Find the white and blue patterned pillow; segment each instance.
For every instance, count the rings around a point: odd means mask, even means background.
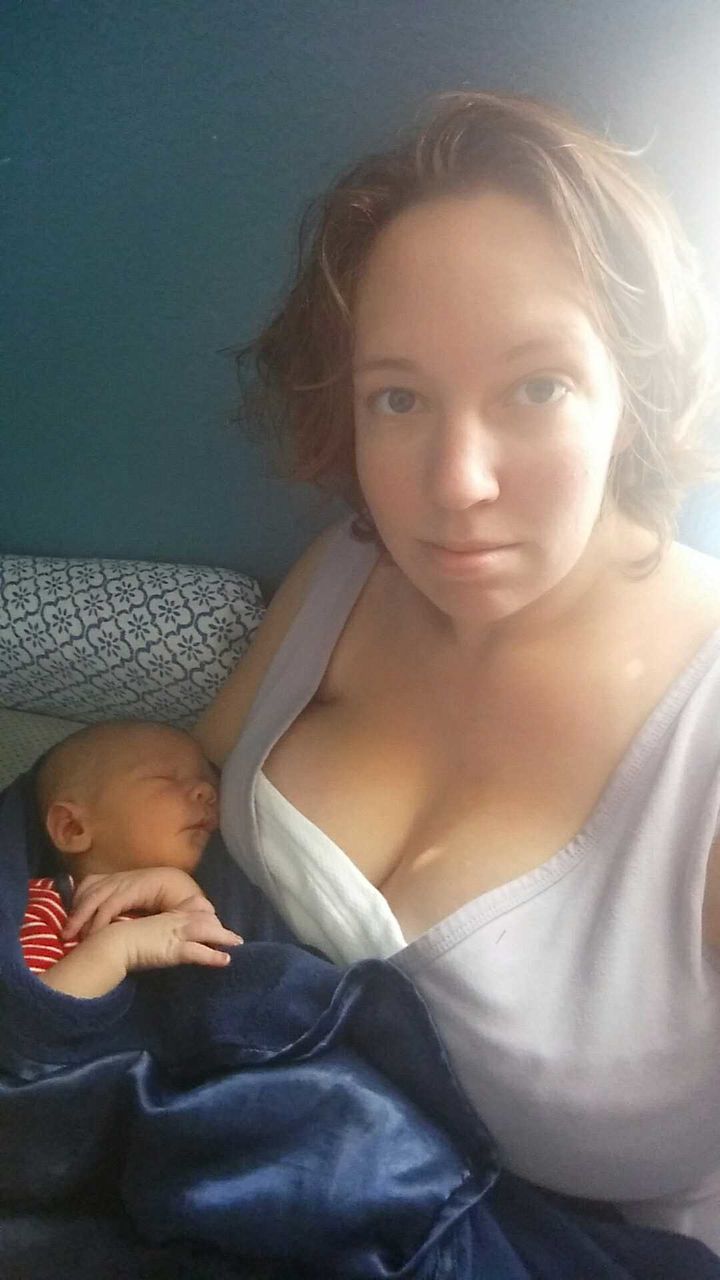
[[[264,609],[259,584],[251,577],[227,569],[121,560],[55,558],[0,555],[0,706],[90,722],[124,717],[153,719],[188,726],[208,703],[247,647]]]

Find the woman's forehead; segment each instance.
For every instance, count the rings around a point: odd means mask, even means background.
[[[468,196],[445,196],[405,210],[384,228],[374,243],[358,283],[355,308],[359,321],[366,310],[393,304],[393,300],[412,301],[447,293],[473,297],[479,292],[491,295],[510,287],[520,291],[529,289],[579,294],[583,288],[576,259],[553,221],[533,204],[495,191]]]
[[[575,260],[554,225],[533,206],[503,194],[487,193],[482,196],[444,199],[406,211],[385,229],[378,239],[358,285],[354,311],[354,372],[390,358],[400,361],[468,344],[472,351],[480,341],[491,341],[497,354],[510,358],[520,349],[551,341],[577,347],[598,340],[588,292]]]
[[[353,375],[358,377],[405,372],[409,374],[427,372],[440,364],[450,374],[449,360],[477,364],[481,352],[492,362],[500,362],[509,368],[528,360],[541,360],[554,354],[593,360],[605,352],[605,343],[586,306],[571,296],[544,290],[500,299],[477,296],[468,307],[453,296],[435,305],[427,299],[416,307],[405,308],[396,298],[385,307],[368,308],[360,318],[356,329],[353,353]]]

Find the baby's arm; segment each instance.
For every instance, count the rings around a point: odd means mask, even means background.
[[[176,909],[182,905],[191,910],[213,912],[213,907],[189,874],[177,868],[159,866],[122,872],[90,875],[83,879],[74,895],[72,908],[63,930],[63,938],[70,940],[81,935],[86,939],[102,930],[127,912],[140,911],[151,915]]]
[[[211,908],[203,910],[180,908],[132,920],[116,920],[79,943],[70,953],[38,977],[49,987],[73,996],[87,998],[104,995],[120,983],[130,972],[151,968],[164,968],[187,963],[219,967],[225,966],[230,958],[227,952],[214,948],[235,946],[243,940],[238,935],[224,928]]]

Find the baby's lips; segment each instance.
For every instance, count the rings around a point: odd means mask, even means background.
[[[219,824],[216,816],[214,814],[213,816],[204,818],[197,822],[191,825],[190,829],[200,829],[205,831],[208,835],[217,830]]]

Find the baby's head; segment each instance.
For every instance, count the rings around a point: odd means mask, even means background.
[[[68,870],[76,877],[154,866],[174,866],[190,873],[196,868],[211,833],[217,825],[217,774],[190,733],[161,724],[136,721],[116,721],[89,726],[69,736],[50,750],[40,767],[37,779],[37,797],[41,820],[55,848],[62,854]]]

